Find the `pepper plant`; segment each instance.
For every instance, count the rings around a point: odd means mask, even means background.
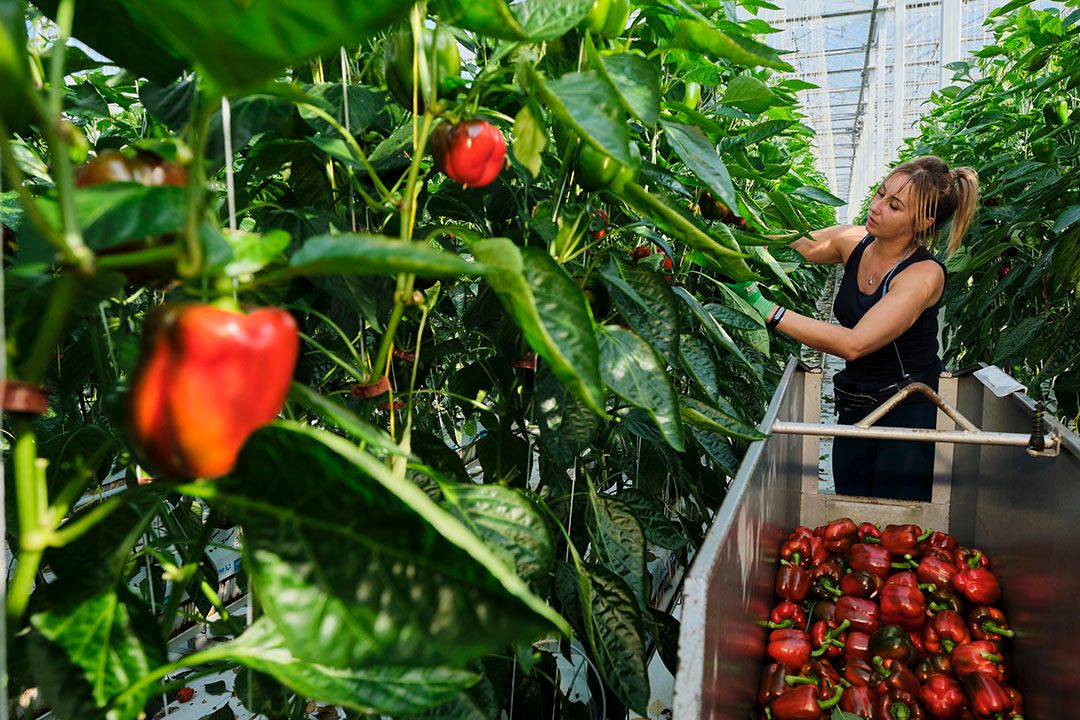
[[[10,699],[33,687],[60,718],[138,718],[196,675],[241,666],[235,691],[248,710],[299,718],[309,697],[364,715],[497,717],[504,707],[532,716],[646,713],[648,652],[655,646],[674,671],[676,623],[658,604],[660,573],[684,569],[708,527],[794,345],[767,329],[726,283],[757,279],[786,305],[812,312],[822,271],[800,267],[784,240],[833,222],[835,204],[812,165],[812,134],[798,112],[799,81],[783,78],[784,58],[754,37],[771,29],[757,18],[735,23],[715,7],[594,0],[455,0],[225,4],[194,0],[4,2],[0,4],[0,89],[7,378],[38,406],[6,400],[11,487],[8,541],[16,559],[7,602]],[[229,322],[258,306],[288,310],[298,330],[299,354],[281,419],[258,428],[284,365],[270,341],[260,362],[241,333],[215,346],[214,328],[160,331],[152,318],[179,312]],[[250,623],[229,612],[230,597],[209,557],[218,528],[240,527]],[[177,661],[166,654],[173,631],[203,621],[223,639]],[[559,678],[560,661],[587,666],[583,702]],[[171,380],[197,383],[189,407]],[[168,402],[133,417],[146,393]]]

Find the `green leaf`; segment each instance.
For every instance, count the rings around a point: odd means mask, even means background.
[[[548,459],[562,468],[570,467],[578,455],[588,446],[600,425],[600,418],[557,378],[548,363],[541,363],[537,368],[534,387],[534,401],[540,433],[539,441]]]
[[[546,629],[565,627],[563,620],[529,590],[480,540],[409,480],[392,474],[380,461],[358,449],[351,441],[305,425],[285,423],[262,428],[246,442],[234,472],[214,487],[211,500],[243,527],[245,540],[245,564],[267,612],[281,632],[290,651],[299,659],[341,668],[362,665],[458,665],[515,641],[529,641]],[[303,482],[282,468],[303,468]]]
[[[1022,359],[1026,351],[1038,336],[1047,319],[1046,315],[1025,318],[999,336],[994,345],[992,360],[995,364]]]
[[[766,436],[740,419],[729,414],[716,407],[707,404],[693,398],[681,397],[680,402],[682,418],[685,423],[697,428],[722,435],[752,440],[760,440]]]
[[[508,40],[552,40],[561,36],[581,22],[592,6],[594,0],[568,0],[556,3],[549,0],[526,0],[511,6],[504,0],[433,0],[431,6],[445,23],[493,37]]]
[[[774,136],[782,133],[787,129],[798,124],[796,120],[767,120],[767,121],[751,126],[742,131],[740,135],[746,145],[751,145]]]
[[[679,349],[683,367],[687,370],[690,376],[708,398],[718,396],[720,392],[719,381],[719,365],[712,345],[703,337],[696,335],[687,335],[682,337]]]
[[[277,94],[269,93],[256,93],[238,97],[230,101],[230,108],[232,143],[233,153],[239,153],[255,135],[279,130],[289,122],[294,114],[294,107]],[[225,166],[225,157],[223,119],[220,110],[212,116],[206,140],[206,155],[208,163],[208,169],[212,172]]]
[[[736,330],[755,330],[764,327],[760,317],[755,311],[752,315],[745,312],[715,303],[709,303],[703,307],[715,320],[723,326],[732,328]]]
[[[792,292],[799,292],[782,265],[776,260],[767,247],[756,245],[750,246],[749,251],[760,263],[770,270],[774,277],[784,285]]]
[[[811,186],[802,186],[791,192],[790,194],[798,196],[814,202],[834,207],[839,207],[847,204],[847,201],[843,200],[820,188]]]
[[[1075,224],[1080,218],[1080,205],[1072,205],[1060,213],[1057,218],[1054,225],[1054,232],[1059,235]]]
[[[616,499],[598,494],[590,483],[589,532],[593,552],[600,563],[623,579],[631,590],[639,608],[647,608],[649,603],[645,556],[645,536],[641,525],[628,507]]]
[[[613,55],[599,55],[600,61],[599,70],[611,84],[618,96],[623,108],[649,128],[656,128],[661,100],[660,73],[658,65],[639,55],[630,53],[621,53]]]
[[[750,75],[741,75],[734,78],[728,85],[721,102],[752,114],[758,114],[765,111],[777,101],[777,96],[764,82]]]
[[[262,0],[258,3],[220,3],[215,0],[121,0],[122,5],[141,27],[173,48],[200,68],[219,90],[227,93],[246,88],[274,77],[283,70],[315,56],[336,53],[341,46],[353,47],[401,19],[413,4],[396,0],[371,0],[362,4],[346,0]]]
[[[386,95],[383,91],[370,87],[355,85],[348,85],[348,106],[349,116],[348,129],[353,135],[358,135],[368,128],[384,110],[386,105]],[[341,83],[320,83],[304,87],[314,103],[332,116],[342,127],[346,127],[344,110],[345,106]],[[316,115],[309,107],[299,106],[299,114],[317,132],[328,136],[337,137],[338,133],[331,125]]]
[[[694,439],[727,476],[734,477],[740,465],[739,459],[732,448],[730,443],[725,436],[697,428],[691,428],[690,432]]]
[[[590,564],[586,565],[578,564],[578,590],[586,631],[586,637],[594,659],[605,682],[629,708],[641,715],[646,715],[650,694],[641,614],[630,588],[622,578],[600,565]]]
[[[631,404],[644,410],[652,420],[667,443],[675,450],[681,452],[684,448],[677,396],[664,364],[651,346],[631,331],[616,325],[610,325],[599,329],[601,372],[605,382],[614,392]]]
[[[712,27],[706,22],[699,20],[683,20],[676,21],[672,46],[706,54],[714,59],[725,58],[746,67],[764,66],[786,72],[793,72],[792,66],[780,59],[780,52],[763,44],[742,36],[726,34]]]
[[[41,637],[63,650],[67,658],[90,686],[93,700],[97,707],[103,708],[126,688],[136,683],[166,661],[166,651],[151,617],[140,601],[125,590],[118,592],[110,590],[91,597],[72,598],[65,605],[31,615],[30,623]],[[122,717],[134,717],[153,691],[153,686],[148,686],[136,697],[130,697],[120,710]],[[63,692],[64,687],[50,687],[46,694],[50,699]]]
[[[682,287],[677,287],[673,290],[689,307],[694,315],[703,326],[707,334],[744,364],[752,369],[752,365],[730,336],[704,308],[698,300]]]
[[[560,121],[570,126],[584,141],[625,165],[631,165],[628,129],[619,97],[609,84],[602,81],[595,71],[568,73],[555,80],[546,80],[530,66],[528,71],[534,87],[544,102]]]
[[[420,712],[445,702],[480,679],[474,673],[453,668],[368,665],[360,667],[336,668],[313,662],[302,662],[291,653],[285,640],[269,618],[261,617],[235,640],[199,652],[189,659],[203,663],[221,661],[235,662],[271,676],[303,696],[316,698],[320,701],[355,709],[365,713],[397,715]]]
[[[580,288],[548,254],[535,248],[519,248],[506,238],[491,238],[472,244],[472,253],[487,269],[488,282],[524,334],[529,344],[538,355],[550,364],[555,375],[593,410],[602,417],[606,417],[603,386],[599,368],[599,353],[586,301]]]
[[[499,557],[533,588],[543,588],[548,584],[554,565],[554,541],[545,518],[528,499],[517,489],[495,485],[457,484],[442,483],[440,487],[450,511],[487,545],[495,555]]]
[[[730,174],[713,145],[699,127],[664,121],[663,126],[667,134],[668,140],[677,154],[698,179],[705,183],[712,194],[730,208],[738,208],[737,198]]]
[[[515,118],[513,133],[513,157],[526,168],[534,178],[538,177],[541,167],[542,153],[547,141],[547,133],[532,103],[525,103]]]
[[[678,355],[679,339],[681,323],[678,302],[669,284],[653,269],[643,264],[633,264],[611,257],[600,270],[600,275],[609,290],[614,304],[622,316],[638,334],[648,342],[669,364],[673,364]]]
[[[421,277],[441,277],[483,273],[483,268],[456,255],[418,242],[406,242],[376,235],[346,233],[338,235],[324,235],[311,238],[291,257],[288,274],[301,276],[349,274],[372,275],[411,273]]]
[[[272,230],[263,234],[224,230],[222,236],[231,248],[232,256],[220,269],[227,277],[237,277],[254,274],[268,265],[283,254],[292,241],[290,235],[282,230]]]
[[[473,720],[501,720],[501,708],[498,695],[490,678],[485,673],[478,683],[463,691],[450,701],[417,716],[410,716],[402,720]],[[529,672],[523,668],[523,672]]]
[[[687,544],[687,539],[685,535],[662,511],[650,494],[643,491],[632,488],[619,493],[618,498],[633,514],[640,524],[649,543],[671,550],[679,550]]]

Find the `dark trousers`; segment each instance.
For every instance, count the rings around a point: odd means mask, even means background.
[[[833,475],[837,494],[865,496],[906,500],[927,501],[931,500],[935,444],[925,442],[884,440],[836,437],[833,446]],[[883,427],[932,428],[936,426],[936,406],[923,395],[911,396],[874,425]],[[838,388],[836,395],[838,422],[842,424],[855,424],[879,404],[878,399],[849,395]]]

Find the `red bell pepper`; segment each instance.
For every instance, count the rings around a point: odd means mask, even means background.
[[[836,658],[844,655],[844,646],[850,621],[845,620],[839,623],[835,621],[819,620],[811,625],[808,633],[813,650],[811,654],[815,657]]]
[[[958,645],[969,643],[972,638],[962,616],[955,612],[947,610],[939,613],[929,620],[923,628],[923,640],[926,651],[933,653],[941,651],[949,653]]]
[[[899,583],[886,583],[880,594],[880,616],[882,624],[893,624],[901,626],[906,630],[916,630],[922,627],[926,619],[926,606],[923,594],[917,587]]]
[[[891,624],[882,627],[871,635],[868,644],[869,653],[873,657],[895,660],[906,666],[910,666],[917,660],[918,652],[907,633],[899,625]]]
[[[843,594],[838,586],[844,574],[842,564],[838,558],[817,564],[811,571],[811,594],[817,597],[827,599],[833,599]]]
[[[949,676],[955,676],[954,667],[948,653],[939,652],[935,653],[921,655],[912,668],[912,672],[919,681],[924,684],[928,681],[930,677],[936,674],[941,674]]]
[[[813,536],[807,539],[810,545],[810,558],[809,567],[814,568],[829,560],[830,554],[822,537]]]
[[[966,707],[967,701],[963,690],[958,682],[952,678],[942,674],[934,674],[926,682],[919,691],[919,698],[930,720],[960,720]]]
[[[834,696],[826,699],[822,699],[820,689],[813,685],[803,685],[784,694],[772,702],[770,709],[772,717],[776,720],[817,720],[822,717],[824,711],[833,707],[839,703],[843,691],[843,687],[837,687]]]
[[[798,537],[790,538],[782,544],[779,552],[780,558],[796,565],[800,565],[805,567],[809,565],[811,549],[808,537],[800,536]]]
[[[788,672],[788,667],[781,663],[772,663],[765,666],[759,682],[758,701],[763,707],[790,690],[790,686],[785,682]]]
[[[797,526],[788,537],[789,540],[798,537],[804,537],[808,538],[814,536],[813,530],[806,526]]]
[[[963,602],[950,583],[949,587],[937,587],[929,593],[928,609],[933,613],[940,612],[944,610],[951,610],[955,612],[960,612],[963,608]]]
[[[807,618],[806,611],[798,604],[789,600],[784,600],[775,606],[770,613],[769,624],[769,629],[791,628],[802,629],[806,627]]]
[[[797,565],[783,564],[778,568],[775,578],[774,588],[777,595],[788,600],[799,602],[805,598],[809,590],[810,582],[810,573]]]
[[[808,679],[819,688],[824,696],[830,697],[837,686],[843,684],[843,679],[841,674],[829,659],[813,658],[800,668],[799,675]],[[791,679],[788,684],[796,684]]]
[[[845,656],[848,660],[857,658],[867,660],[872,656],[869,650],[869,641],[870,635],[860,631],[852,631],[848,632],[844,640],[844,652]]]
[[[953,576],[958,572],[957,566],[950,560],[945,559],[936,554],[924,553],[915,572],[920,582],[931,584],[940,587],[951,585]]]
[[[1013,704],[1013,708],[1009,717],[1011,718],[1018,717],[1022,718],[1024,706],[1023,697],[1018,690],[1010,686],[1006,686],[1005,689]]]
[[[843,711],[855,715],[866,720],[873,720],[874,707],[877,700],[877,695],[871,688],[852,685],[844,690],[838,707]]]
[[[881,537],[881,531],[876,524],[865,522],[858,525],[857,535],[858,533],[859,542],[866,543],[879,541]]]
[[[1003,656],[997,644],[988,640],[970,642],[956,646],[950,654],[957,676],[962,678],[975,674],[985,675],[998,682],[1004,682],[1006,673]]]
[[[835,620],[835,603],[827,600],[820,600],[813,604],[810,614],[810,620],[818,620],[822,619],[831,620]]]
[[[866,687],[873,687],[878,681],[877,674],[875,668],[867,661],[860,658],[849,658],[844,665],[844,680],[855,686]]]
[[[914,557],[921,553],[920,543],[928,539],[933,531],[928,530],[924,533],[919,526],[912,524],[904,524],[900,525],[889,525],[884,528],[881,535],[881,546],[888,550],[894,557]]]
[[[971,637],[976,640],[990,640],[999,641],[1004,637],[1012,637],[1016,634],[1010,628],[1005,615],[1000,609],[986,605],[978,605],[969,610],[967,617]]]
[[[964,686],[970,710],[974,716],[980,720],[1003,720],[1008,717],[1013,709],[1013,703],[1008,693],[997,680],[982,674],[977,673],[964,677]]]
[[[843,554],[854,544],[859,541],[858,526],[849,518],[842,518],[826,524],[821,535],[828,550],[836,554]]]
[[[888,550],[881,546],[859,543],[851,546],[846,554],[847,563],[854,570],[863,570],[879,576],[885,578],[893,571],[892,562]]]
[[[969,568],[988,567],[989,563],[989,558],[981,550],[963,547],[959,547],[954,550],[953,556],[954,562],[958,568],[968,567]]]
[[[789,670],[796,672],[810,659],[812,650],[809,639],[806,633],[800,630],[788,629],[778,629],[771,632],[767,648],[767,654],[773,660],[786,666]]]
[[[441,123],[432,134],[430,143],[433,156],[437,165],[448,177],[469,187],[483,187],[494,181],[505,164],[506,142],[500,130],[485,120],[474,119],[455,124]]]
[[[835,618],[840,621],[848,620],[852,629],[870,634],[876,631],[880,626],[880,612],[877,604],[870,600],[845,596],[840,598],[836,602]]]
[[[845,575],[841,578],[839,588],[843,595],[869,599],[876,597],[884,585],[883,579],[879,576],[864,570],[856,570]]]
[[[982,605],[989,605],[995,602],[1000,598],[1001,590],[996,577],[991,571],[984,567],[961,569],[953,578],[953,587],[970,602]]]
[[[246,314],[208,305],[166,305],[149,314],[144,327],[140,359],[130,394],[130,416],[133,441],[138,452],[150,466],[169,477],[210,478],[230,473],[246,440],[257,429],[275,419],[283,407],[290,385],[299,348],[298,326],[287,311],[268,307]]]
[[[896,689],[892,689],[885,693],[879,693],[875,708],[874,720],[923,720],[924,716],[923,711],[917,700],[918,692],[910,692]]]
[[[925,543],[927,550],[932,548],[939,549],[951,554],[957,548],[958,544],[955,538],[950,534],[939,531],[933,531]]]
[[[926,652],[926,649],[923,640],[921,630],[909,630],[907,633],[913,645],[920,654]]]

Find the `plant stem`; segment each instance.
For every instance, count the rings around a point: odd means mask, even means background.
[[[16,570],[8,594],[6,611],[9,622],[15,627],[27,607],[43,552],[40,541],[41,509],[38,504],[36,438],[30,419],[21,416],[15,423],[15,436],[13,455],[20,543]]]
[[[178,250],[174,244],[126,253],[99,257],[97,263],[99,269],[127,268],[153,264],[159,262],[173,260],[178,257]]]
[[[193,279],[203,271],[204,255],[199,229],[205,195],[205,159],[206,139],[212,114],[217,103],[212,101],[218,98],[200,98],[196,95],[197,108],[192,141],[193,158],[189,171],[187,190],[187,209],[185,229],[182,239],[182,250],[177,266],[178,273],[185,279]]]
[[[77,285],[77,279],[69,273],[62,273],[57,280],[37,336],[28,358],[22,367],[21,378],[30,384],[40,384],[44,378],[68,318]]]

